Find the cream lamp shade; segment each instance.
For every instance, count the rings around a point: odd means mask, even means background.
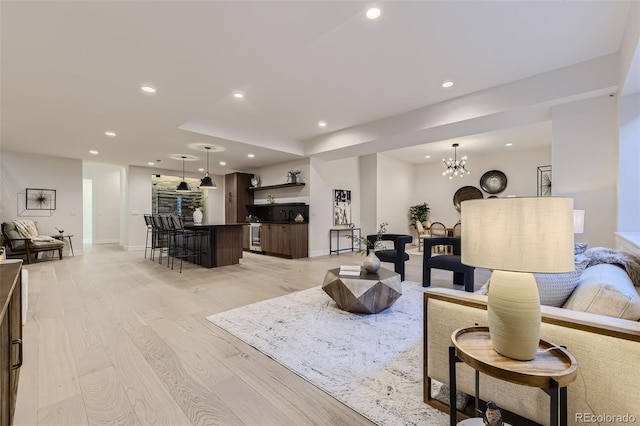
[[[523,197],[464,201],[461,205],[461,220],[463,224],[461,240],[462,251],[460,260],[464,264],[493,270],[489,286],[488,303],[488,315],[490,335],[494,349],[502,355],[519,360],[530,360],[535,357],[540,336],[540,305],[537,285],[532,273],[561,273],[574,271],[573,222],[573,200],[569,198],[551,197]]]

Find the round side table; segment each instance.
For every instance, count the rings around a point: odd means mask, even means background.
[[[490,340],[488,327],[471,327],[455,330],[452,335],[452,345],[449,351],[450,399],[451,425],[456,425],[457,420],[455,400],[456,390],[456,362],[463,362],[476,370],[475,380],[476,414],[478,410],[479,390],[479,372],[495,378],[517,384],[543,389],[551,397],[550,414],[550,422],[552,426],[567,426],[567,386],[574,381],[577,375],[577,361],[566,349],[545,341],[540,340],[538,353],[534,359],[529,361],[520,361],[505,357],[495,351]]]

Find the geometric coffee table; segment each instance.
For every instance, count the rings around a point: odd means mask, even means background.
[[[376,273],[368,273],[362,269],[360,276],[339,276],[340,268],[329,270],[326,274],[322,288],[336,303],[339,308],[349,312],[370,314],[379,312],[391,306],[402,294],[402,288],[399,274],[382,268]]]

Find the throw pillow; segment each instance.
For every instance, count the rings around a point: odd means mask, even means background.
[[[584,256],[576,256],[575,261],[575,267],[573,272],[557,274],[534,274],[538,287],[541,305],[545,305],[557,307],[563,306],[567,299],[578,285],[580,278],[590,260]]]
[[[579,255],[585,253],[585,252],[587,249],[588,243],[584,242],[580,243],[575,243],[574,248],[574,255]]]
[[[599,264],[588,268],[583,273],[578,286],[565,304],[563,308],[580,311],[636,321],[640,319],[640,297],[629,277],[623,269],[615,265],[609,264]]]

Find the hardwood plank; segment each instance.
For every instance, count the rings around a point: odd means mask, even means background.
[[[69,338],[63,316],[56,318],[41,318],[36,321],[38,328],[39,361],[38,366],[39,385],[38,396],[38,407],[44,407],[79,394],[80,390]]]
[[[104,425],[108,424],[127,425],[140,425],[141,423],[137,417],[115,372],[113,366],[103,370],[80,377],[80,383],[88,420],[90,425]]]
[[[165,425],[169,426],[190,424],[189,420],[139,351],[132,341],[118,342],[114,349],[111,357],[116,373],[126,391],[127,396],[141,422],[146,425]]]
[[[130,332],[132,339],[155,373],[166,386],[173,397],[190,420],[193,425],[219,424],[224,425],[241,425],[242,423],[210,389],[206,387],[199,377],[192,375],[184,366],[175,352],[149,327],[140,327]]]
[[[33,426],[37,424],[43,426],[82,426],[89,425],[85,409],[84,401],[81,395],[77,395],[41,408],[33,413],[37,415],[37,422],[30,422],[26,421],[20,424]],[[19,426],[17,423],[15,426]]]

